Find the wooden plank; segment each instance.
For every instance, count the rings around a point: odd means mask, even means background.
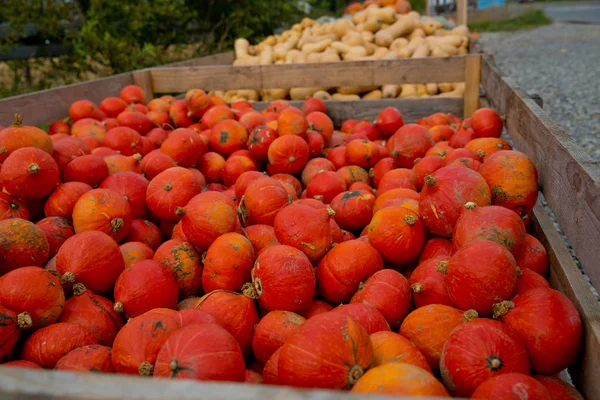
[[[399,109],[402,114],[405,123],[412,123],[437,111],[458,115],[462,115],[463,111],[463,103],[462,99],[456,98],[406,98],[401,99],[362,100],[346,101],[325,101],[327,108],[327,113],[333,121],[336,127],[340,127],[342,122],[348,119],[355,119],[360,120],[367,119],[373,122],[380,111],[387,107],[395,107]],[[261,111],[268,106],[268,102],[253,102],[254,108]],[[305,101],[290,101],[290,105],[300,108]]]
[[[135,85],[137,85],[141,87],[144,93],[144,104],[148,103],[153,97],[153,90],[151,77],[150,73],[148,69],[132,71],[132,77]]]
[[[231,65],[235,59],[234,52],[225,52],[212,55],[194,58],[193,59],[177,62],[164,65],[164,67],[179,67],[200,66],[223,65]]]
[[[479,95],[481,76],[481,57],[472,57],[467,59],[466,66],[466,74],[464,100],[464,118],[470,117],[479,107]]]
[[[465,81],[465,63],[469,57],[479,57],[479,55],[467,55],[467,56],[382,60],[350,61],[332,63],[264,65],[254,66],[219,66],[180,68],[156,68],[151,70],[153,86],[156,93],[165,93],[182,92],[195,87],[208,90],[251,89],[306,87],[374,86],[381,86],[385,84],[459,82]]]
[[[600,243],[600,167],[592,158],[579,147],[568,133],[556,125],[542,109],[520,89],[511,87],[514,83],[503,77],[493,64],[485,58],[482,67],[482,83],[491,105],[500,113],[506,115],[506,127],[518,150],[527,154],[536,165],[542,191],[558,222],[595,287],[600,289],[600,264],[598,260],[597,248]]]
[[[133,83],[132,73],[124,73],[113,76],[42,91],[6,98],[0,100],[0,125],[7,126],[13,123],[13,114],[17,113],[22,114],[26,125],[38,125],[67,117],[69,108],[72,102],[82,99],[88,99],[98,104],[103,98],[111,96],[118,96],[122,87]]]
[[[550,264],[550,282],[552,287],[564,293],[573,303],[582,317],[584,330],[583,335],[582,348],[577,359],[569,369],[575,385],[583,394],[585,398],[591,399],[596,398],[600,392],[600,380],[596,379],[600,376],[600,306],[588,283],[577,266],[550,218],[543,206],[538,202],[533,212],[534,234],[542,242],[548,253]]]
[[[385,400],[409,400],[415,398],[404,396],[354,395],[342,391],[306,390],[278,386],[204,382],[185,380],[156,379],[114,374],[79,373],[71,373],[48,370],[43,371],[18,368],[0,367],[0,399],[5,400],[77,400],[81,399],[124,400],[142,399],[146,400],[192,400],[279,400],[283,399],[306,400],[357,400],[362,399]],[[424,400],[436,400],[431,397],[423,397]]]
[[[458,25],[467,25],[467,0],[456,0],[456,9],[457,15],[456,20]]]

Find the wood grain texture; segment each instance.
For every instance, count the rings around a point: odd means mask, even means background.
[[[151,101],[153,97],[153,91],[151,77],[150,73],[148,69],[132,71],[132,76],[134,84],[142,88],[144,95],[144,105]]]
[[[491,106],[506,116],[506,127],[518,150],[528,155],[537,167],[541,189],[558,222],[565,233],[577,256],[595,287],[600,289],[600,265],[597,248],[600,243],[600,166],[579,147],[568,133],[556,125],[542,109],[510,80],[503,77],[492,63],[485,59],[482,65],[482,83]]]
[[[457,11],[456,20],[458,25],[467,25],[467,0],[456,0],[456,13]]]
[[[481,76],[481,57],[472,57],[467,59],[466,64],[466,77],[465,82],[464,105],[464,118],[469,118],[479,107],[480,88]]]
[[[69,108],[72,102],[82,99],[90,100],[98,105],[103,98],[111,96],[118,96],[122,87],[133,83],[132,73],[124,73],[118,75],[87,82],[80,83],[18,96],[0,99],[0,125],[7,126],[11,124],[13,119],[13,114],[18,113],[24,115],[24,125],[38,125],[67,117]]]
[[[419,119],[431,115],[436,110],[440,112],[451,113],[455,115],[462,115],[463,111],[463,101],[459,98],[407,98],[403,99],[360,100],[348,101],[325,101],[327,108],[327,113],[333,121],[336,127],[340,127],[343,121],[350,119],[356,119],[360,120],[367,119],[373,122],[382,109],[388,107],[396,107],[403,115],[404,123],[413,123]],[[268,102],[253,102],[254,108],[261,111],[268,106]],[[290,101],[290,104],[296,107],[301,108],[303,101]]]
[[[190,88],[200,88],[205,90],[256,89],[306,87],[373,86],[388,84],[458,82],[465,81],[465,64],[468,57],[479,57],[479,55],[468,55],[466,56],[384,60],[349,61],[343,62],[308,64],[292,64],[245,66],[221,66],[174,68],[157,68],[151,70],[153,86],[156,93],[184,92]]]
[[[571,375],[576,386],[583,394],[586,399],[596,398],[600,392],[600,346],[600,305],[593,294],[589,285],[574,262],[570,253],[543,206],[538,202],[533,212],[534,234],[542,243],[547,251],[550,263],[550,275],[549,280],[552,286],[566,295],[573,303],[582,317],[584,329],[583,335],[582,348],[577,359],[569,369]]]
[[[199,66],[222,65],[231,65],[235,59],[235,56],[233,52],[225,52],[208,56],[193,58],[193,59],[177,62],[164,65],[164,67],[178,67]]]
[[[5,400],[129,400],[137,399],[152,400],[301,400],[357,400],[362,399],[385,400],[409,400],[415,398],[406,396],[352,395],[344,391],[302,390],[278,386],[201,382],[190,380],[177,380],[145,378],[125,375],[85,373],[77,374],[47,370],[45,371],[0,367],[0,399]],[[430,397],[423,397],[422,400],[435,400]]]

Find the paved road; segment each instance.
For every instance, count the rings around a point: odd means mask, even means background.
[[[547,15],[555,21],[560,22],[592,23],[600,24],[600,2],[584,2],[570,3],[538,3],[539,6],[544,9]]]

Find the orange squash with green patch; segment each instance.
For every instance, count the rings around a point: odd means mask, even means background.
[[[179,299],[183,299],[192,296],[196,295],[200,292],[202,285],[201,279],[202,273],[202,267],[201,258],[194,246],[190,243],[179,239],[174,239],[164,242],[154,253],[153,260],[159,262],[169,270],[177,282],[179,289]]]
[[[363,229],[368,225],[372,218],[373,214],[373,207],[376,199],[374,195],[364,190],[353,190],[340,193],[331,201],[331,207],[335,212],[334,217],[336,222],[342,229],[354,231],[358,231]]]
[[[251,271],[254,264],[255,254],[252,244],[249,239],[239,233],[231,232],[222,235],[213,242],[203,257],[204,263],[204,268],[202,274],[202,286],[205,293],[220,289],[235,291],[240,291],[245,283],[250,281],[251,277]]]
[[[49,258],[49,253],[50,249],[48,241],[43,231],[33,223],[19,218],[13,218],[0,221],[0,275],[4,274],[15,269],[27,266],[43,266]]]

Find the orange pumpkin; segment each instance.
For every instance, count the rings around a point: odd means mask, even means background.
[[[100,372],[109,373],[114,372],[112,364],[112,349],[109,347],[97,345],[88,345],[72,350],[60,359],[56,364],[55,369],[57,370],[79,372]]]
[[[477,313],[473,310],[463,312],[455,308],[449,306],[437,304],[433,304],[427,306],[421,307],[411,312],[402,323],[399,333],[410,340],[426,358],[432,370],[437,370],[439,368],[443,347],[451,332],[458,326],[468,321],[478,317]]]
[[[184,208],[193,197],[199,194],[201,190],[200,185],[191,171],[181,167],[172,167],[160,173],[149,183],[145,197],[146,203],[153,214],[161,218],[173,221],[177,221],[181,219],[185,212]]]
[[[234,120],[234,115],[231,109],[225,105],[215,105],[205,112],[201,119],[202,124],[208,129],[212,129],[220,122],[226,120]]]
[[[366,331],[360,324],[344,314],[338,313],[327,313],[317,315],[309,320],[292,336],[285,343],[280,349],[277,371],[277,381],[283,384],[299,387],[314,387],[336,389],[350,388],[357,382],[367,368],[371,367],[373,360],[373,353],[371,341]]]
[[[215,152],[208,152],[200,156],[196,165],[197,167],[204,176],[208,183],[218,183],[222,182],[222,171],[224,167],[225,163],[225,159],[219,154]]]
[[[379,149],[374,143],[368,140],[355,139],[346,145],[346,153],[345,158],[347,163],[351,165],[355,165],[367,169],[374,166],[379,159]]]
[[[524,154],[516,151],[508,150],[504,150],[493,154],[484,162],[479,171],[490,187],[492,194],[492,204],[502,206],[511,209],[521,216],[524,216],[532,210],[537,200],[538,192],[538,185],[537,181],[538,177],[536,168],[532,161]]]
[[[431,373],[430,367],[422,353],[418,350],[412,342],[400,334],[386,331],[371,333],[370,337],[373,347],[374,357],[376,366],[393,362],[400,362],[414,365],[423,369]]]
[[[296,332],[306,322],[305,318],[295,313],[287,311],[272,311],[265,315],[260,321],[256,327],[252,345],[253,352],[257,360],[265,364],[269,359],[284,343],[286,339]]]
[[[255,254],[259,254],[261,250],[270,245],[280,244],[275,234],[274,228],[272,226],[259,224],[255,224],[245,228],[246,234],[248,238],[251,242],[255,252]]]
[[[125,268],[133,264],[138,261],[148,259],[152,259],[154,253],[151,248],[147,245],[143,243],[139,242],[127,242],[120,246],[120,250],[123,256]]]
[[[296,174],[302,171],[308,161],[309,155],[309,148],[307,143],[300,137],[293,135],[281,136],[273,141],[268,150],[268,160],[270,165],[280,173]]]
[[[331,207],[335,212],[334,217],[336,222],[342,229],[355,231],[364,229],[364,227],[368,225],[372,218],[373,214],[373,206],[376,200],[374,195],[364,190],[354,190],[340,193],[331,201]]]
[[[423,247],[425,240],[425,229],[423,224],[417,215],[403,207],[395,206],[382,209],[375,214],[369,226],[369,230],[368,237],[371,244],[382,256],[385,261],[394,264],[407,264],[417,259]]]
[[[94,189],[80,196],[73,210],[73,225],[76,233],[79,233],[94,230],[103,232],[111,236],[114,240],[118,242],[124,239],[128,234],[132,219],[131,207],[126,199],[114,190],[106,189]]]
[[[291,135],[295,135],[304,136],[305,133],[308,127],[308,124],[301,110],[290,106],[281,111],[277,119],[278,132],[280,136]]]
[[[18,149],[12,152],[1,165],[0,176],[3,185],[6,191],[22,199],[41,199],[46,197],[53,191],[60,181],[60,175],[57,163],[49,154],[42,150],[32,147]]]
[[[0,163],[3,163],[12,152],[20,148],[27,147],[34,147],[42,150],[52,155],[54,147],[51,137],[41,129],[33,126],[22,126],[23,118],[21,115],[15,114],[13,124],[6,128],[0,130]]]
[[[369,173],[364,169],[356,165],[350,165],[339,168],[338,173],[342,178],[345,182],[347,188],[356,182],[360,182],[368,184],[370,180]]]
[[[83,182],[89,184],[90,186],[97,187],[109,174],[108,166],[106,164],[103,158],[97,155],[90,154],[78,157],[70,162],[66,167],[63,173],[64,180],[65,182],[74,181]]]
[[[513,150],[509,143],[501,139],[492,137],[480,137],[472,140],[466,144],[465,148],[475,153],[485,161],[488,158],[493,154],[499,151],[506,150]]]
[[[277,213],[283,208],[290,204],[291,200],[285,188],[275,179],[268,177],[264,177],[255,180],[250,183],[240,204],[240,209],[243,219],[247,225],[260,224],[264,224],[273,226]]]
[[[30,215],[29,211],[24,203],[20,200],[15,197],[10,195],[6,193],[0,192],[0,220],[15,218],[20,218],[26,220],[30,220]]]
[[[245,283],[250,281],[251,277],[251,271],[254,263],[255,253],[252,244],[249,239],[238,233],[232,232],[223,234],[212,243],[203,257],[204,267],[202,274],[202,286],[205,293],[220,289],[235,291],[240,291]]]
[[[49,254],[50,248],[49,243],[43,231],[33,223],[19,218],[13,218],[0,221],[0,276],[10,271],[27,266],[43,266],[49,258]]]
[[[424,396],[450,398],[450,396],[442,384],[432,374],[425,370],[414,365],[400,362],[391,362],[371,369],[361,378],[356,383],[352,389],[352,393],[367,393],[388,394],[412,396]]]
[[[378,188],[381,180],[386,173],[397,168],[397,167],[392,157],[385,157],[387,158],[382,158],[376,163],[374,167],[369,170],[369,174],[371,181],[373,187]]]

